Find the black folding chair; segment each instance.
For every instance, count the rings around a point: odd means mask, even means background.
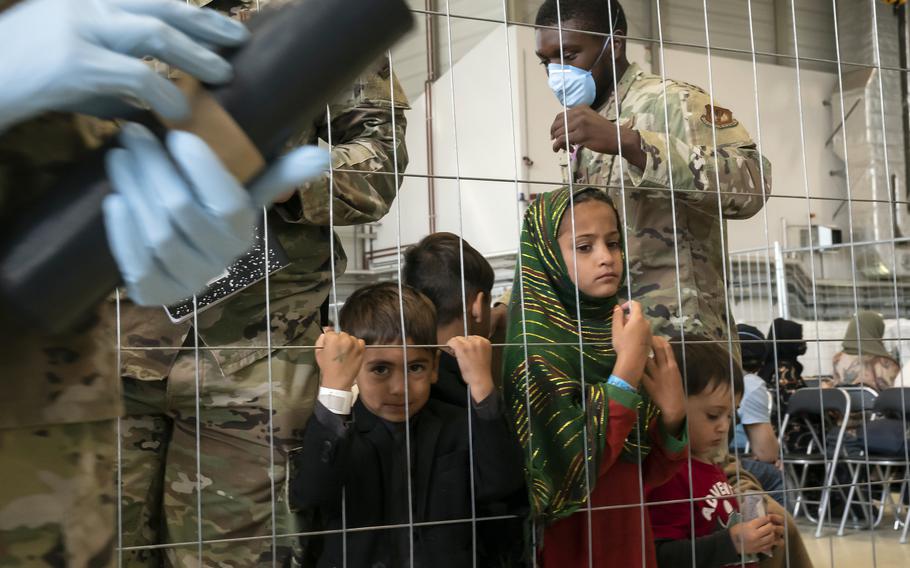
[[[803,376],[803,382],[806,388],[817,388],[821,386],[821,381],[819,377],[811,377]]]
[[[838,535],[843,534],[847,513],[852,501],[868,507],[872,529],[881,522],[888,502],[894,506],[896,519],[894,529],[902,529],[900,543],[906,543],[910,524],[910,503],[904,504],[905,499],[910,500],[910,450],[906,441],[910,435],[910,388],[891,388],[881,392],[874,402],[874,420],[898,420],[900,427],[897,434],[903,442],[902,447],[893,452],[883,453],[870,450],[868,455],[847,458],[845,462],[853,473],[853,480],[847,500],[847,506],[838,531]],[[862,471],[874,471],[882,487],[878,502],[872,499],[871,492],[868,500],[853,501],[860,475]],[[900,484],[899,498],[896,502],[891,497],[891,487],[896,483]],[[878,509],[873,522],[871,511],[873,507]],[[867,421],[865,431],[869,430]],[[861,429],[860,434],[867,434]],[[865,445],[870,444],[867,438]]]
[[[804,451],[784,453],[782,462],[789,477],[796,481],[796,500],[792,516],[797,517],[802,509],[808,520],[817,523],[815,536],[820,537],[829,503],[835,471],[842,453],[842,447],[851,407],[850,395],[842,389],[806,388],[797,391],[791,396],[780,430],[780,443],[784,446],[788,427],[799,423],[810,439]],[[823,465],[824,480],[820,488],[806,488],[806,481],[810,468]],[[835,433],[833,453],[828,451],[830,431]],[[811,489],[820,489],[820,497],[816,500],[806,492]],[[807,505],[818,505],[817,518],[813,518]],[[844,489],[838,488],[842,494]]]
[[[843,536],[848,518],[853,514],[852,505],[859,505],[863,507],[866,522],[871,529],[880,525],[887,504],[893,501],[890,494],[892,474],[892,467],[882,460],[874,460],[866,455],[864,442],[867,427],[881,415],[876,410],[878,392],[867,386],[839,387],[850,396],[852,413],[847,426],[849,439],[852,432],[856,433],[856,443],[852,444],[852,448],[846,448],[850,445],[845,441],[845,456],[842,461],[848,468],[851,482],[837,534]],[[869,473],[868,497],[864,497],[863,488],[859,480],[864,471]],[[881,492],[876,495],[873,486],[881,483]],[[857,522],[856,527],[861,528],[865,523]]]
[[[867,386],[844,386],[838,387],[846,392],[850,398],[851,406],[851,412],[855,415],[861,412],[868,418],[871,418],[875,411],[875,406],[879,393],[875,390]]]

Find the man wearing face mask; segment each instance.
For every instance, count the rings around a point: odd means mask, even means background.
[[[620,206],[628,232],[630,296],[643,304],[656,334],[681,329],[726,341],[731,322],[727,315],[723,275],[725,219],[746,219],[760,211],[771,190],[771,164],[760,155],[749,134],[729,110],[712,103],[710,95],[698,87],[649,74],[627,59],[625,36],[628,28],[624,12],[617,0],[546,0],[537,13],[536,53],[547,69],[549,86],[566,109],[554,118],[551,130],[554,151],[568,152],[568,173],[575,183],[604,186]]]

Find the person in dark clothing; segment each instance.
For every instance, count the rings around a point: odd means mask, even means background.
[[[767,339],[769,343],[764,364],[758,374],[763,378],[774,397],[776,387],[780,385],[782,404],[785,408],[785,401],[795,390],[804,386],[802,379],[803,366],[797,358],[806,353],[807,345],[803,338],[803,326],[799,323],[781,318],[776,318],[769,329]]]
[[[764,364],[758,374],[765,381],[772,399],[771,425],[778,425],[786,411],[789,399],[795,391],[806,386],[802,377],[803,366],[797,358],[806,353],[807,346],[803,338],[803,326],[799,323],[781,318],[776,318],[769,329],[767,337],[768,349]],[[791,440],[785,440],[788,448],[790,448]],[[791,437],[789,433],[786,438]]]
[[[765,490],[781,505],[785,507],[783,477],[780,465],[780,450],[775,425],[771,423],[772,397],[763,379],[757,374],[767,357],[768,347],[766,339],[757,328],[744,324],[737,324],[741,348],[744,388],[742,399],[737,409],[735,432],[730,449],[740,461],[742,467],[756,478]]]
[[[437,345],[445,345],[454,338],[467,334],[487,337],[491,332],[491,293],[495,278],[493,270],[486,258],[459,236],[448,232],[438,232],[426,237],[407,251],[403,271],[405,282],[426,295],[435,305],[437,316],[436,341]],[[518,491],[501,501],[486,504],[478,510],[479,518],[509,516],[514,518],[483,521],[477,524],[478,550],[478,566],[503,567],[529,565],[529,552],[525,537],[525,519],[530,511],[524,482]],[[431,387],[430,398],[462,407],[467,408],[468,389],[455,356],[444,347],[440,354],[438,381]],[[493,367],[494,383],[501,385],[499,364]],[[517,437],[513,439],[515,448],[520,448]]]
[[[417,290],[394,283],[382,283],[360,289],[349,298],[340,313],[341,333],[327,332],[318,340],[316,357],[323,379],[314,413],[308,423],[302,447],[291,453],[290,506],[321,520],[328,531],[340,531],[323,536],[317,566],[361,566],[454,568],[472,565],[475,551],[471,520],[478,507],[514,493],[523,484],[523,454],[515,444],[503,414],[501,397],[492,382],[490,341],[477,336],[457,337],[449,342],[471,397],[470,411],[430,398],[430,388],[437,378],[438,352],[427,345],[435,345],[436,321],[434,305]],[[357,383],[360,396],[352,408],[351,388]]]

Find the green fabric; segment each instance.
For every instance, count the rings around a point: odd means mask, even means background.
[[[521,264],[517,267],[510,307],[504,363],[504,389],[507,406],[519,437],[529,457],[527,467],[532,508],[536,516],[548,522],[571,515],[588,500],[588,490],[594,487],[607,434],[609,400],[614,396],[620,404],[639,410],[638,425],[642,425],[640,439],[633,429],[623,448],[623,459],[637,462],[649,452],[647,427],[657,411],[645,393],[621,393],[606,383],[617,359],[612,344],[612,311],[618,300],[616,296],[603,299],[589,297],[577,291],[581,306],[576,305],[576,288],[569,276],[557,242],[558,227],[571,202],[569,188],[561,188],[538,197],[525,214],[520,245]],[[583,365],[580,360],[577,316],[580,311],[583,346]],[[586,463],[590,478],[588,484],[585,479]],[[593,189],[576,189],[575,194]]]
[[[689,444],[688,431],[688,427],[684,422],[677,437],[668,432],[662,420],[659,424],[659,430],[663,447],[667,453],[672,455],[681,453],[687,450]]]
[[[620,404],[631,410],[635,411],[641,403],[641,394],[635,390],[635,392],[609,384],[607,384],[605,388],[607,398]]]
[[[858,313],[856,317],[850,321],[843,343],[843,351],[851,355],[878,356],[893,358],[884,345],[882,341],[885,329],[885,324],[881,314],[869,311],[863,311]]]

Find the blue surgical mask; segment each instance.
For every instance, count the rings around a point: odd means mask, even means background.
[[[592,105],[596,97],[596,86],[591,71],[568,65],[549,63],[548,68],[548,83],[559,102],[569,108],[581,105]]]
[[[575,66],[552,63],[547,65],[548,73],[548,83],[559,102],[569,109],[581,105],[592,105],[596,98],[596,85],[591,70],[586,70]],[[604,42],[600,53],[591,68],[598,64],[604,53],[605,49],[611,38],[609,35]]]

